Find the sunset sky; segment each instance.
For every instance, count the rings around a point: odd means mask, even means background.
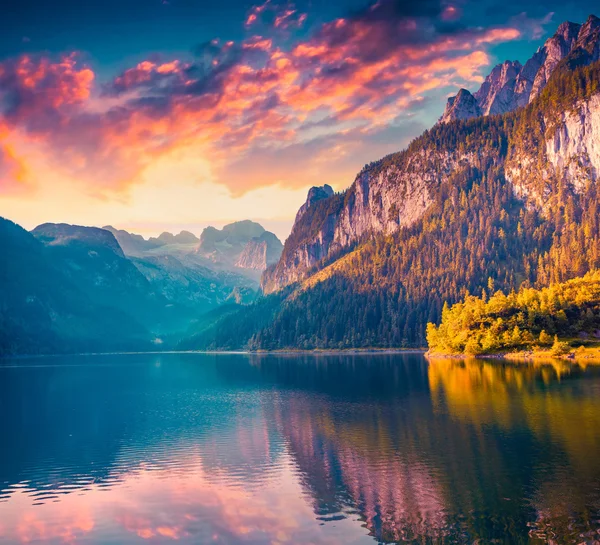
[[[159,0],[9,0],[3,3],[3,29],[0,35],[0,214],[30,229],[45,221],[116,226],[146,235],[188,229],[198,234],[203,226],[250,218],[285,238],[309,186],[330,183],[337,191],[348,187],[364,164],[400,149],[441,116],[447,96],[463,86],[475,90],[492,65],[507,58],[525,61],[563,20],[584,21],[594,10],[594,2],[572,4],[558,0],[408,1],[268,1],[258,4],[239,1]]]

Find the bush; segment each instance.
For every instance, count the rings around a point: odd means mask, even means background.
[[[558,336],[555,336],[553,344],[550,351],[553,356],[562,356],[567,354],[571,352],[571,348],[569,344],[563,341],[559,341]]]

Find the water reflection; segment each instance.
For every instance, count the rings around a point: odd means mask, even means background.
[[[600,368],[563,364],[536,366],[484,361],[425,361],[421,355],[335,356],[272,356],[167,354],[32,360],[0,368],[0,433],[5,446],[0,451],[0,542],[5,543],[133,543],[137,542],[334,544],[383,542],[420,543],[529,543],[593,543],[600,540],[600,433]]]

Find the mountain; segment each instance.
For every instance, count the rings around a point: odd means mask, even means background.
[[[198,244],[199,240],[193,233],[185,230],[176,235],[168,232],[163,232],[157,237],[151,237],[147,240],[140,235],[127,232],[129,231],[116,229],[111,226],[105,226],[103,229],[111,232],[116,238],[126,255],[140,255],[144,253],[163,246],[176,244],[187,245]]]
[[[75,225],[45,223],[28,232],[11,222],[0,218],[0,246],[3,250],[3,260],[0,269],[0,354],[62,353],[95,351],[148,350],[160,346],[167,347],[193,324],[201,323],[203,314],[225,304],[231,308],[254,301],[257,284],[248,278],[225,271],[216,271],[203,266],[194,258],[185,263],[172,255],[161,252],[186,249],[192,254],[198,239],[187,232],[165,240],[176,241],[158,246],[128,232]],[[112,232],[117,234],[129,250],[143,257],[127,256]]]
[[[113,234],[105,229],[63,224],[52,224],[48,223],[36,227],[31,233],[44,244],[51,259],[80,290],[85,292],[92,301],[100,305],[112,307],[130,315],[149,330],[157,334],[181,330],[185,327],[189,318],[182,308],[173,307],[167,299],[155,289],[147,279],[125,255]]]
[[[600,195],[597,182],[600,171],[600,62],[588,62],[597,57],[598,45],[597,19],[592,16],[577,32],[577,39],[568,56],[561,59],[541,91],[526,106],[503,115],[488,115],[438,124],[413,141],[406,149],[365,166],[347,191],[306,203],[298,216],[278,263],[266,269],[261,281],[266,298],[220,320],[213,331],[205,330],[197,340],[200,346],[220,347],[289,348],[380,346],[424,346],[426,323],[438,320],[445,300],[451,303],[491,285],[509,291],[523,285],[543,285],[572,278],[600,266]],[[551,66],[552,41],[540,50],[544,66]],[[519,66],[515,63],[496,74],[509,82]],[[573,24],[561,25],[559,44],[571,35]]]
[[[333,196],[334,192],[332,186],[326,184],[321,187],[315,186],[310,189],[307,196],[306,202],[301,206],[296,215],[295,222],[298,222],[308,209],[312,207],[317,202],[327,198]]]
[[[155,266],[161,263],[169,268],[168,258],[174,258],[178,263],[172,262],[176,267],[180,265],[192,268],[192,276],[200,272],[213,281],[219,275],[227,277],[226,285],[234,284],[243,288],[248,287],[257,288],[260,273],[279,259],[283,246],[280,240],[272,233],[265,230],[260,224],[247,220],[227,224],[221,230],[211,226],[204,229],[199,239],[190,231],[182,231],[177,235],[167,232],[147,240],[141,236],[109,226],[103,227],[114,235],[127,256],[143,259],[151,258]]]
[[[200,241],[194,234],[188,231],[182,230],[179,234],[175,235],[171,233],[167,232],[163,232],[156,238],[150,238],[149,241],[154,242],[160,245],[165,244],[196,244]]]
[[[168,255],[150,255],[143,257],[130,257],[131,261],[150,283],[155,291],[163,296],[171,304],[181,305],[189,310],[188,314],[196,317],[212,309],[232,300],[242,304],[250,303],[256,296],[256,283],[244,276],[224,271],[216,271],[190,260],[184,260]]]
[[[158,247],[162,245],[162,243],[155,240],[152,241],[144,239],[141,235],[133,234],[123,230],[116,229],[110,225],[101,228],[112,233],[115,238],[126,255],[135,255],[140,254]]]
[[[260,275],[265,268],[279,259],[283,246],[277,237],[255,222],[241,221],[226,226],[221,230],[208,226],[199,238],[187,231],[182,231],[177,235],[165,232],[158,237],[147,240],[138,235],[108,227],[118,240],[125,253],[148,280],[154,285],[155,289],[171,302],[176,302],[204,312],[230,300],[246,303],[254,299],[258,287]]]
[[[223,266],[262,271],[270,264],[277,261],[281,253],[283,246],[276,235],[265,230],[260,224],[247,220],[227,224],[220,230],[213,227],[206,227],[201,235],[199,244],[196,249],[197,254]]]
[[[507,61],[496,66],[486,78],[480,88],[474,95],[462,88],[455,97],[449,98],[445,111],[440,120],[441,123],[487,115],[503,114],[525,106],[537,98],[545,87],[556,69],[563,63],[570,63],[572,67],[587,65],[600,60],[600,20],[592,14],[583,25],[567,22],[560,25],[554,35],[546,41],[523,66],[517,61]]]
[[[56,241],[55,247],[48,247],[32,234],[6,219],[0,218],[0,245],[3,255],[0,265],[0,354],[43,353],[58,353],[84,351],[148,349],[150,345],[150,335],[143,325],[129,314],[91,296],[90,290],[83,288],[72,278],[77,265],[73,262],[67,263],[56,256],[54,250],[64,244],[70,245],[68,234],[51,233],[52,229],[47,230],[48,240]],[[114,240],[96,231],[86,232],[90,254],[101,248],[119,258],[120,250]]]
[[[310,216],[299,214],[284,248],[281,261],[263,275],[262,286],[265,293],[270,293],[284,286],[302,279],[320,262],[375,234],[391,234],[416,222],[432,204],[436,193],[461,169],[475,167],[483,161],[477,155],[484,150],[489,159],[501,164],[503,172],[518,194],[542,207],[547,201],[548,189],[541,180],[554,176],[564,176],[567,183],[576,185],[580,189],[590,177],[595,181],[600,168],[598,144],[598,99],[594,88],[580,90],[587,99],[585,104],[577,104],[579,97],[557,81],[556,85],[537,101],[537,105],[509,119],[518,126],[501,129],[507,145],[506,150],[488,146],[486,140],[496,135],[484,134],[485,126],[480,123],[472,126],[477,138],[485,143],[486,149],[475,150],[461,139],[461,131],[470,130],[468,125],[451,124],[447,130],[437,126],[412,142],[407,150],[391,155],[364,167],[348,190],[342,195],[320,200]],[[568,39],[578,36],[570,50],[574,59],[581,51],[592,52],[585,58],[597,60],[600,47],[600,20],[592,15],[583,26],[565,22],[537,53],[547,61],[543,66],[554,71],[557,52],[564,51]],[[486,102],[485,96],[491,96],[492,80],[513,75],[519,67],[518,63],[508,63],[511,67],[500,70],[494,69],[488,79],[490,87],[483,86],[482,103],[493,109],[493,101]],[[563,84],[571,83],[572,65],[565,61]],[[464,102],[467,91],[460,90],[456,102]],[[492,123],[489,130],[495,130],[496,123]]]
[[[477,100],[467,89],[461,89],[455,97],[449,97],[446,108],[440,122],[445,123],[456,120],[463,120],[481,116],[483,113],[482,109]]]
[[[258,285],[255,279],[235,272],[216,267],[212,261],[197,254],[195,250],[200,240],[189,231],[182,231],[177,235],[165,232],[158,237],[145,240],[142,236],[119,230],[109,226],[107,230],[114,234],[129,259],[150,284],[155,292],[165,298],[169,304],[175,304],[187,309],[184,314],[192,319],[224,303],[232,300],[246,304],[254,299]]]

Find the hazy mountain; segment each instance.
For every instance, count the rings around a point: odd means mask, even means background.
[[[256,282],[244,276],[224,271],[217,271],[189,260],[184,262],[172,255],[149,255],[144,257],[130,257],[131,261],[150,283],[156,291],[165,297],[169,302],[178,304],[188,307],[196,316],[232,300],[241,304],[249,303],[255,298],[257,291],[257,286]]]
[[[146,240],[141,235],[130,233],[124,230],[115,229],[113,226],[104,226],[102,229],[109,231],[113,234],[126,255],[138,255],[163,245],[163,243],[156,240]]]
[[[207,268],[193,260],[183,263],[172,255],[151,253],[186,246],[191,255],[199,239],[185,232],[168,239],[173,243],[159,246],[136,235],[121,231],[64,224],[42,224],[29,233],[8,220],[0,219],[0,243],[4,258],[0,267],[0,354],[41,353],[56,353],[86,351],[143,350],[166,345],[200,319],[203,314],[225,303],[230,307],[251,302],[256,295],[256,282],[243,276]],[[113,233],[117,234],[129,250],[144,257],[126,256]]]
[[[171,233],[167,232],[163,232],[156,238],[150,237],[149,242],[160,244],[196,244],[200,241],[194,234],[188,231],[183,230],[179,234],[175,235]]]
[[[244,269],[252,269],[263,272],[270,265],[276,263],[279,259],[283,249],[283,245],[276,235],[270,232],[266,231],[258,237],[254,237],[247,242],[235,263],[236,267]]]
[[[220,230],[213,227],[208,227],[202,232],[196,253],[218,264],[245,269],[261,271],[279,259],[283,246],[277,237],[273,233],[266,231],[260,224],[247,220],[226,225]]]
[[[165,231],[157,237],[152,237],[146,240],[142,236],[108,226],[103,228],[113,233],[126,255],[141,258],[153,258],[155,263],[160,262],[168,266],[166,257],[176,258],[180,265],[187,266],[199,272],[209,273],[212,277],[216,273],[229,272],[227,284],[258,287],[259,273],[279,259],[283,246],[276,235],[265,230],[259,223],[245,220],[226,225],[221,230],[211,226],[204,229],[200,238],[188,231],[181,231],[177,236]],[[252,280],[252,284],[248,284],[248,279]]]
[[[190,315],[187,309],[174,307],[169,300],[160,293],[125,255],[113,234],[104,229],[63,224],[44,224],[35,228],[31,233],[44,244],[51,259],[78,288],[86,293],[91,300],[104,306],[110,306],[130,315],[145,326],[148,330],[158,334],[184,329]]]
[[[266,348],[424,345],[425,323],[439,318],[444,301],[455,302],[467,291],[480,294],[482,289],[517,289],[521,284],[543,285],[582,274],[600,266],[600,194],[597,183],[600,170],[600,62],[590,62],[598,57],[598,20],[592,15],[584,25],[561,24],[558,38],[548,41],[539,53],[540,67],[534,72],[528,105],[503,115],[483,116],[438,124],[411,143],[407,149],[365,166],[347,191],[313,201],[309,198],[298,216],[278,263],[268,268],[262,279],[263,292],[274,295],[221,319],[217,327],[196,337],[197,345]],[[493,80],[510,82],[524,72],[514,62],[494,72]],[[499,96],[493,81],[479,97]],[[490,114],[497,99],[481,100]],[[552,73],[547,82],[537,75],[542,68]],[[570,51],[555,64],[558,53]]]
[[[10,221],[0,218],[0,245],[3,255],[0,266],[0,354],[35,353],[54,353],[84,351],[144,349],[149,347],[150,333],[129,314],[97,300],[89,291],[73,280],[73,272],[77,266],[74,260],[67,265],[53,250],[58,246],[67,242],[68,236],[48,236],[58,244],[50,249],[30,233]],[[106,251],[118,257],[120,250],[114,241],[106,240],[102,233],[88,232],[91,252],[107,243]]]

